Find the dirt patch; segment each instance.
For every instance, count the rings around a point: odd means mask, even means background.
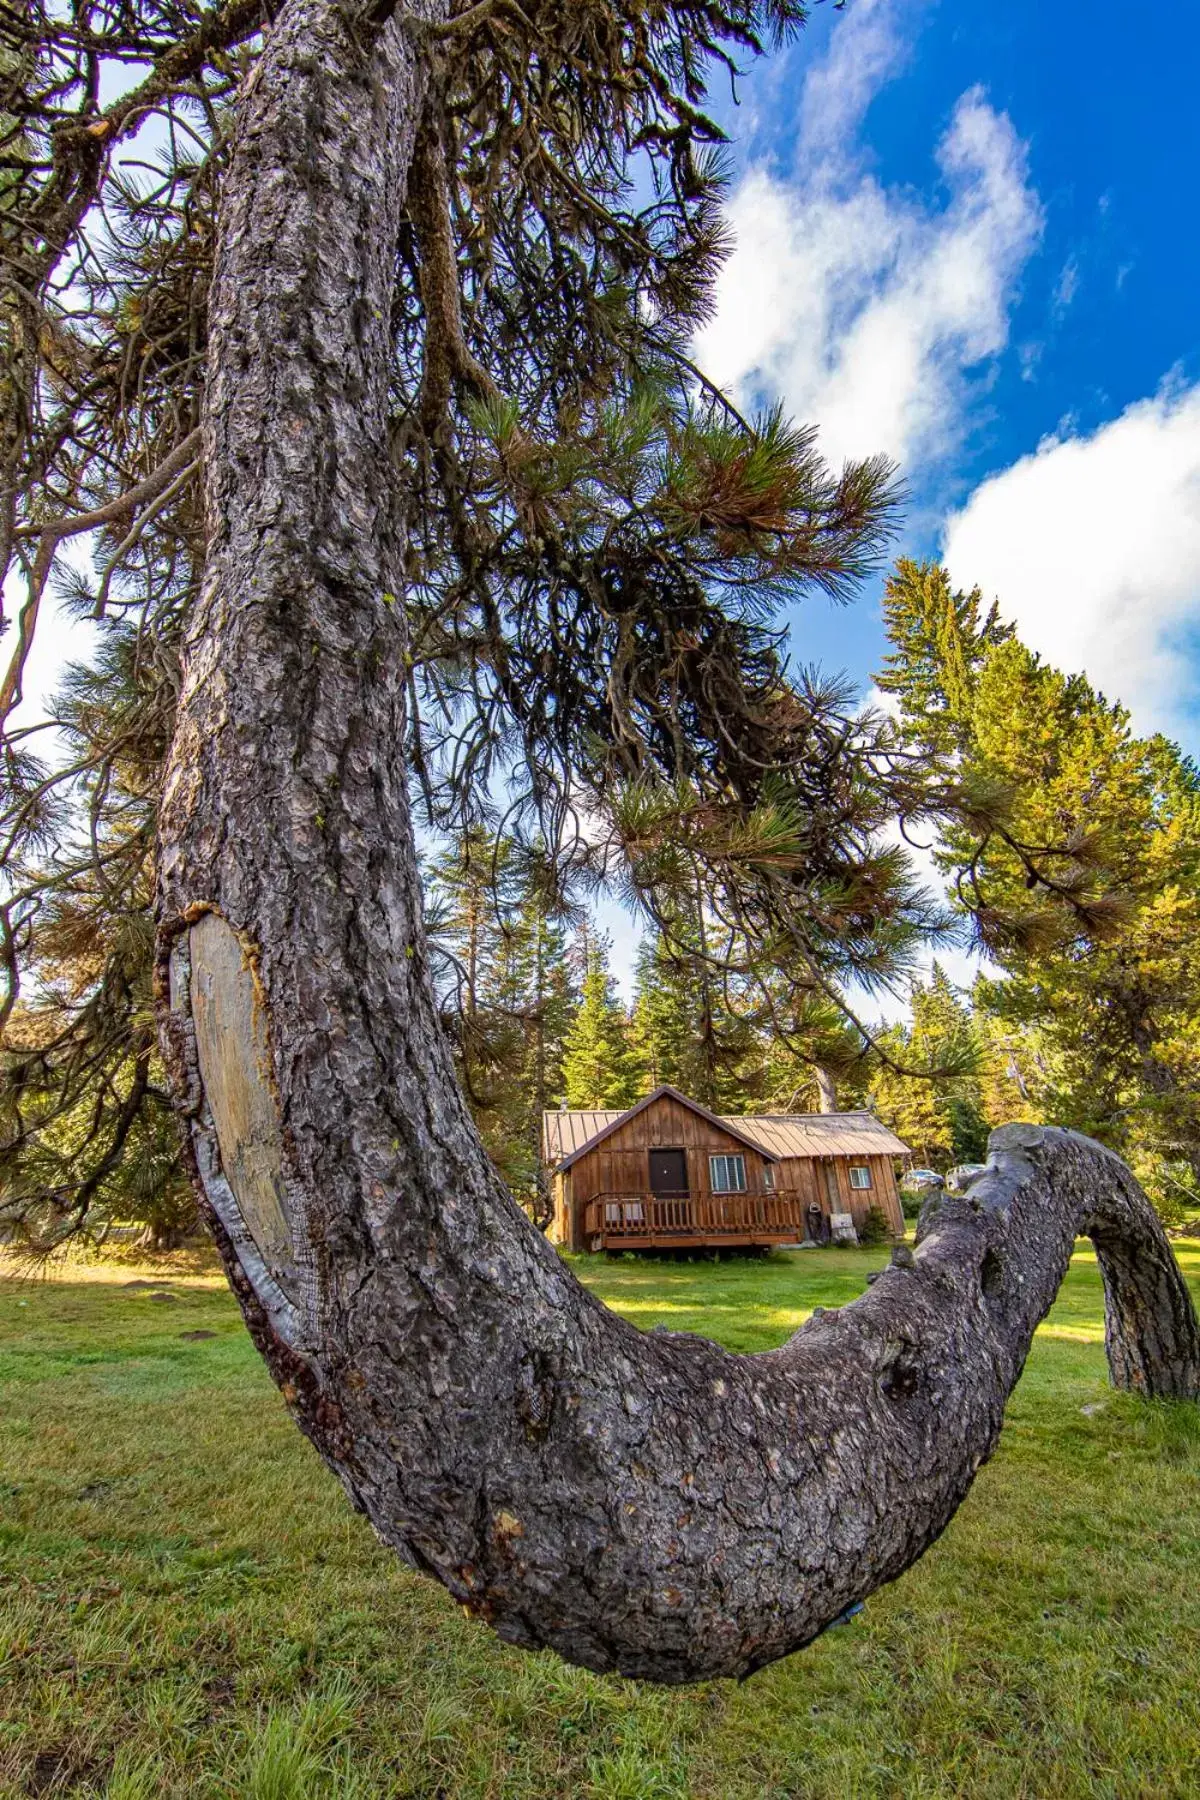
[[[235,1679],[231,1676],[224,1675],[216,1677],[203,1684],[202,1691],[207,1705],[207,1716],[209,1720],[222,1711],[232,1706],[236,1702],[237,1688]]]
[[[82,1757],[78,1752],[65,1748],[47,1748],[37,1754],[25,1783],[25,1792],[30,1795],[62,1794],[76,1790],[98,1772],[102,1765],[94,1759]]]

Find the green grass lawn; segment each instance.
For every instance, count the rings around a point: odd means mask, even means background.
[[[1081,1251],[1011,1404],[1001,1447],[939,1545],[854,1622],[745,1684],[657,1692],[510,1651],[382,1549],[288,1418],[221,1286],[177,1277],[135,1286],[121,1268],[78,1271],[47,1285],[0,1280],[0,1794],[217,1797],[540,1796],[626,1800],[749,1796],[1193,1796],[1200,1795],[1200,1409],[1139,1405],[1106,1389],[1100,1283],[1092,1257]],[[778,1345],[814,1307],[852,1299],[883,1252],[824,1251],[710,1265],[574,1259],[582,1279],[639,1325],[698,1330],[742,1351]],[[1200,1243],[1180,1252],[1199,1287]]]

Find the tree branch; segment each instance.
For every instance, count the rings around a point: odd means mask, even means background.
[[[198,467],[200,432],[191,432],[150,475],[131,489],[99,508],[39,525],[31,524],[17,529],[17,538],[37,537],[39,543],[29,579],[29,593],[18,615],[16,644],[0,689],[0,731],[21,701],[23,676],[35,637],[40,608],[57,546],[64,540],[113,522],[146,501],[157,502],[136,522],[106,568],[97,605],[97,617],[117,560],[133,545],[169,495],[175,493]]]
[[[16,537],[49,539],[54,543],[109,524],[145,501],[155,498],[181,471],[189,473],[197,467],[201,433],[198,429],[188,434],[152,472],[133,487],[105,504],[86,513],[70,515],[44,523],[31,523],[17,528]]]

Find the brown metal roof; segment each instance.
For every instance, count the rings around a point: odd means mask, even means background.
[[[717,1116],[673,1088],[663,1086],[628,1110],[553,1110],[543,1113],[543,1155],[550,1168],[568,1167],[583,1151],[591,1148],[622,1122],[640,1112],[660,1096],[669,1095],[730,1132],[735,1137],[775,1159],[837,1155],[909,1155],[909,1148],[872,1114],[865,1112],[807,1115]]]
[[[556,1166],[566,1158],[572,1156],[624,1116],[624,1112],[612,1110],[544,1111],[543,1118],[543,1156],[548,1165]]]
[[[873,1114],[865,1111],[826,1114],[741,1116],[736,1121],[737,1126],[763,1149],[782,1159],[836,1155],[885,1155],[898,1156],[910,1154],[909,1147]]]

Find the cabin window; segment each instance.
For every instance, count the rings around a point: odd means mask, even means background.
[[[869,1189],[873,1186],[871,1172],[869,1166],[863,1165],[852,1165],[849,1171],[850,1185],[852,1189]]]
[[[744,1192],[746,1187],[745,1157],[740,1154],[735,1155],[719,1155],[709,1156],[711,1189],[715,1193]]]
[[[764,1163],[762,1174],[764,1190],[774,1191],[776,1184],[776,1174],[774,1164]]]

